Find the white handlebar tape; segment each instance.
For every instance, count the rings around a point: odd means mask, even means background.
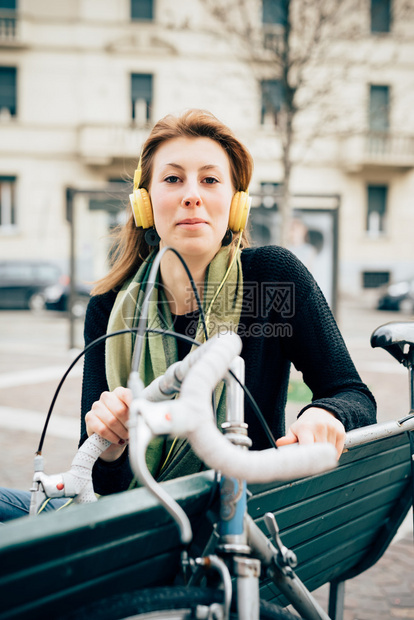
[[[264,483],[279,480],[291,480],[317,474],[335,467],[337,463],[335,446],[328,443],[316,443],[308,445],[295,444],[277,449],[273,448],[261,451],[245,451],[229,443],[220,432],[211,425],[204,426],[193,433],[189,439],[194,450],[207,466],[218,470],[227,476],[244,479],[249,483]]]
[[[140,397],[151,402],[157,402],[165,400],[170,400],[180,391],[181,385],[190,368],[203,356],[210,346],[210,339],[202,345],[198,347],[187,355],[183,360],[176,362],[168,367],[165,373],[152,381],[143,391]]]
[[[73,460],[70,470],[62,475],[65,491],[67,497],[75,496],[76,503],[90,503],[96,501],[92,480],[92,468],[97,459],[112,443],[96,434],[92,434],[84,443],[78,451]]]
[[[189,371],[183,382],[180,397],[170,405],[173,418],[175,410],[180,417],[184,415],[192,420],[187,436],[195,452],[208,467],[219,470],[226,475],[244,479],[249,483],[256,483],[292,479],[316,474],[336,466],[336,448],[331,444],[315,444],[303,446],[296,445],[283,448],[249,452],[231,444],[214,425],[211,404],[211,395],[214,388],[225,375],[232,360],[241,350],[241,339],[234,333],[224,335],[217,335],[209,341],[210,345],[207,351]]]

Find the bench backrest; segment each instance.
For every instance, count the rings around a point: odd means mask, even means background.
[[[378,560],[387,548],[406,515],[412,503],[412,485],[409,441],[406,433],[353,448],[342,455],[339,468],[328,473],[269,488],[253,488],[254,495],[249,502],[249,510],[260,527],[266,532],[262,516],[269,510],[274,512],[279,526],[282,540],[285,545],[295,551],[298,559],[297,575],[311,591],[328,582],[341,581],[354,577],[370,567]],[[269,580],[263,580],[261,597],[284,605],[288,603]]]
[[[104,498],[97,503],[72,507],[33,519],[24,518],[0,527],[0,619],[36,617],[55,617],[57,608],[68,611],[84,603],[130,589],[168,583],[177,575],[181,548],[176,525],[144,488]],[[291,483],[251,487],[253,494],[248,503],[249,513],[263,529],[263,517],[266,511],[274,511],[281,530],[282,541],[296,552],[299,562],[297,573],[310,590],[335,579],[346,579],[364,570],[374,563],[386,548],[409,509],[411,498],[410,452],[407,434],[403,434],[356,447],[343,454],[337,470]],[[183,506],[200,538],[207,537],[210,529],[205,512],[210,501],[213,484],[212,472],[205,472],[165,483],[170,493]],[[262,598],[286,603],[273,584],[262,580]]]

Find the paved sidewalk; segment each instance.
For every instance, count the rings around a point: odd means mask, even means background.
[[[345,603],[344,620],[380,620],[405,619],[414,619],[414,554],[413,537],[411,532],[401,539],[394,541],[383,556],[372,568],[355,578],[345,583]],[[325,585],[313,594],[326,611],[329,592],[329,586]]]
[[[34,316],[28,312],[0,312],[0,485],[28,489],[31,483],[34,454],[37,448],[44,419],[60,377],[76,353],[67,351],[68,327],[63,317],[53,313]],[[395,618],[414,618],[414,553],[411,515],[403,525],[398,536],[382,558],[374,567],[347,583],[346,588],[344,620],[391,620]],[[358,370],[377,398],[380,421],[392,419],[408,411],[408,381],[406,371],[384,351],[371,349],[369,345],[370,333],[379,325],[392,320],[405,320],[401,316],[390,313],[381,313],[348,302],[340,306],[339,324]],[[76,450],[78,435],[82,368],[80,363],[67,380],[58,398],[43,451],[47,472],[56,473],[67,469]],[[316,596],[325,608],[329,590],[325,586],[316,592]],[[298,407],[290,403],[288,415],[294,416]]]
[[[414,564],[413,519],[411,511],[402,525],[393,542],[381,559],[369,570],[346,583],[344,620],[375,620],[414,619]],[[377,327],[388,322],[410,320],[414,319],[396,313],[375,311],[367,304],[347,301],[339,306],[338,322],[349,350],[361,377],[371,389],[377,401],[378,407],[378,422],[394,419],[409,410],[408,372],[383,350],[370,348],[370,335]],[[328,587],[327,584],[313,594],[327,610]]]

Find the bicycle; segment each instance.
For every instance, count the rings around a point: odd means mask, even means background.
[[[223,594],[193,587],[189,590],[163,590],[138,596],[154,598],[158,606],[160,595],[166,606],[181,604],[187,595],[199,609],[195,617],[203,617],[204,610],[209,609],[205,618],[229,618],[232,587],[228,563],[233,563],[241,585],[237,586],[239,618],[259,618],[258,583],[260,572],[260,560],[250,557],[249,541],[261,558],[269,558],[269,544],[267,538],[246,516],[247,482],[263,482],[275,479],[288,479],[318,473],[336,464],[335,448],[328,444],[294,447],[250,453],[242,449],[249,446],[246,426],[243,420],[241,388],[235,381],[225,376],[227,388],[227,417],[222,435],[214,424],[210,401],[213,388],[225,375],[229,366],[239,379],[243,377],[243,360],[239,357],[241,342],[235,333],[213,337],[185,359],[169,369],[167,376],[158,379],[142,391],[142,397],[134,399],[130,409],[130,451],[133,470],[142,484],[154,494],[178,524],[183,545],[189,545],[192,535],[189,520],[182,510],[151,477],[145,462],[145,451],[152,437],[161,434],[187,437],[195,451],[207,466],[220,470],[223,476],[220,483],[221,493],[220,551],[226,558],[226,562],[215,554],[191,563],[184,551],[182,561],[186,571],[189,566],[211,566],[220,574],[224,590],[224,603],[219,602]],[[38,471],[33,479],[38,486],[33,493],[33,505],[37,508],[45,496],[75,496],[78,502],[94,501],[91,472],[94,461],[110,443],[94,434],[79,450],[68,473],[50,477]],[[268,528],[274,536],[277,547],[270,547],[274,556],[290,574],[295,560],[280,541],[273,515],[268,515]],[[262,602],[261,618],[292,618],[291,614],[269,603]],[[167,393],[169,397],[177,390],[176,376],[183,377],[180,396],[176,401],[151,402]],[[149,608],[155,602],[146,600],[145,607]],[[104,606],[106,615],[109,609],[105,602]],[[98,617],[98,610],[94,609],[94,617]],[[213,598],[207,606],[207,597]],[[113,603],[119,607],[119,599]]]
[[[240,494],[233,475],[245,467],[246,478],[254,479],[247,457],[255,454],[246,452],[247,438],[246,429],[240,414],[240,389],[226,377],[229,388],[228,420],[222,436],[213,424],[211,409],[200,430],[194,423],[194,411],[191,416],[188,430],[186,411],[202,402],[196,377],[200,377],[210,387],[204,387],[204,402],[209,402],[212,386],[225,372],[230,359],[239,345],[233,335],[210,340],[169,372],[169,376],[158,380],[143,391],[142,395],[152,400],[136,399],[131,409],[131,451],[133,467],[141,482],[155,494],[174,518],[179,526],[183,543],[187,546],[192,534],[186,514],[165,495],[161,488],[149,475],[143,456],[151,436],[156,433],[196,433],[195,443],[209,463],[215,462],[218,457],[224,474],[221,483],[223,506],[219,531],[214,534],[203,557],[192,561],[185,554],[181,557],[185,573],[190,568],[195,569],[187,587],[179,586],[152,589],[119,595],[76,611],[71,617],[117,618],[135,616],[145,618],[229,618],[232,586],[230,572],[236,572],[235,601],[239,618],[292,618],[291,613],[272,604],[262,602],[258,616],[258,581],[261,563],[303,618],[315,618],[327,620],[329,616],[322,610],[294,573],[295,558],[280,540],[276,523],[272,514],[266,515],[266,524],[275,544],[271,542],[245,513],[246,488],[243,481]],[[296,460],[299,454],[316,455],[320,448],[313,446],[304,448],[296,446],[273,452],[277,460]],[[399,352],[402,359],[411,359],[410,371],[412,384],[412,345],[409,356],[405,356],[399,344],[384,337],[383,331],[372,346],[383,346],[394,354]],[[221,588],[207,588],[196,585],[207,566],[214,569],[220,576]],[[155,392],[170,396],[177,374],[180,380],[184,377],[180,398],[173,402],[154,403]],[[414,420],[412,413],[397,423],[386,423],[381,430],[384,437],[393,434],[402,424],[408,431],[414,429]],[[346,446],[363,441],[373,429],[369,427],[349,432]],[[213,436],[213,449],[217,438],[220,444],[212,456],[206,448],[209,444],[204,426]],[[326,465],[333,466],[335,458],[328,446],[323,448],[327,460]],[[243,376],[239,358],[232,366],[238,376]],[[230,462],[230,472],[226,466],[226,454],[237,458],[237,463]],[[284,471],[286,478],[293,478],[305,472]],[[228,450],[226,435],[237,444]],[[270,451],[257,456],[268,462]],[[95,444],[98,440],[92,436],[90,443]],[[230,519],[223,518],[223,514],[232,514]],[[218,555],[210,553],[214,545]],[[238,417],[233,415],[236,402]],[[267,472],[269,480],[276,474]],[[99,448],[106,449],[105,441]],[[253,553],[248,553],[248,542]],[[399,336],[405,342],[408,336]],[[414,337],[409,342],[414,345]]]
[[[311,620],[330,620],[328,616],[295,574],[296,556],[282,544],[273,512],[266,514],[265,521],[272,543],[247,514],[247,483],[294,479],[318,473],[336,466],[336,450],[329,444],[299,445],[248,453],[250,443],[243,417],[243,398],[244,365],[240,357],[241,341],[235,333],[212,337],[182,361],[171,366],[164,375],[144,389],[137,372],[140,340],[137,336],[129,384],[134,397],[130,410],[130,457],[133,470],[141,484],[154,494],[178,525],[184,549],[181,558],[183,577],[190,573],[188,587],[159,588],[120,595],[77,610],[66,618],[92,617],[97,619],[130,617],[155,618],[197,618],[254,620],[260,618],[294,618],[290,612],[275,605],[259,600],[259,579],[262,567],[302,617]],[[201,558],[188,558],[187,548],[192,538],[191,525],[185,513],[150,475],[145,460],[145,452],[151,439],[157,435],[185,436],[206,466],[221,473],[219,517],[211,520],[219,522]],[[109,445],[108,441],[94,435],[85,442],[76,455],[69,472],[55,476],[44,475],[40,456],[36,460],[32,491],[31,514],[36,514],[40,504],[47,497],[73,497],[80,503],[96,501],[93,489],[91,474],[94,462]],[[411,375],[411,413],[399,422],[384,425],[377,434],[377,438],[399,432],[402,424],[409,431],[414,429],[413,394],[414,334],[400,331],[379,337],[373,346],[383,346],[409,367]],[[221,434],[214,424],[211,400],[212,393],[219,380],[225,380],[227,395],[226,420]],[[198,585],[209,568],[219,575],[220,587],[208,588]],[[348,433],[347,446],[363,441],[370,432],[369,427]],[[138,329],[142,332],[146,323],[145,300]],[[161,252],[158,262],[154,262],[153,272],[158,269]],[[170,399],[179,392],[180,396],[175,402]],[[405,356],[404,345],[409,345],[409,352]]]

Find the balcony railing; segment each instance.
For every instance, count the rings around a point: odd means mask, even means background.
[[[385,132],[367,132],[346,137],[342,140],[340,158],[347,168],[358,170],[368,166],[373,167],[371,166],[410,168],[414,167],[414,136],[403,134],[397,134],[390,131]]]
[[[369,156],[377,158],[397,159],[404,158],[414,158],[414,137],[411,136],[401,135],[385,132],[369,132],[366,137],[365,151]]]
[[[4,10],[0,10],[0,45],[15,43],[18,41],[18,27],[19,25],[17,15],[15,11]]]
[[[78,133],[78,150],[79,154],[84,161],[91,164],[100,165],[106,165],[115,159],[122,158],[120,159],[129,158],[136,160],[139,156],[142,145],[149,133],[149,128],[131,125],[130,126],[112,125],[86,125],[79,128]]]

